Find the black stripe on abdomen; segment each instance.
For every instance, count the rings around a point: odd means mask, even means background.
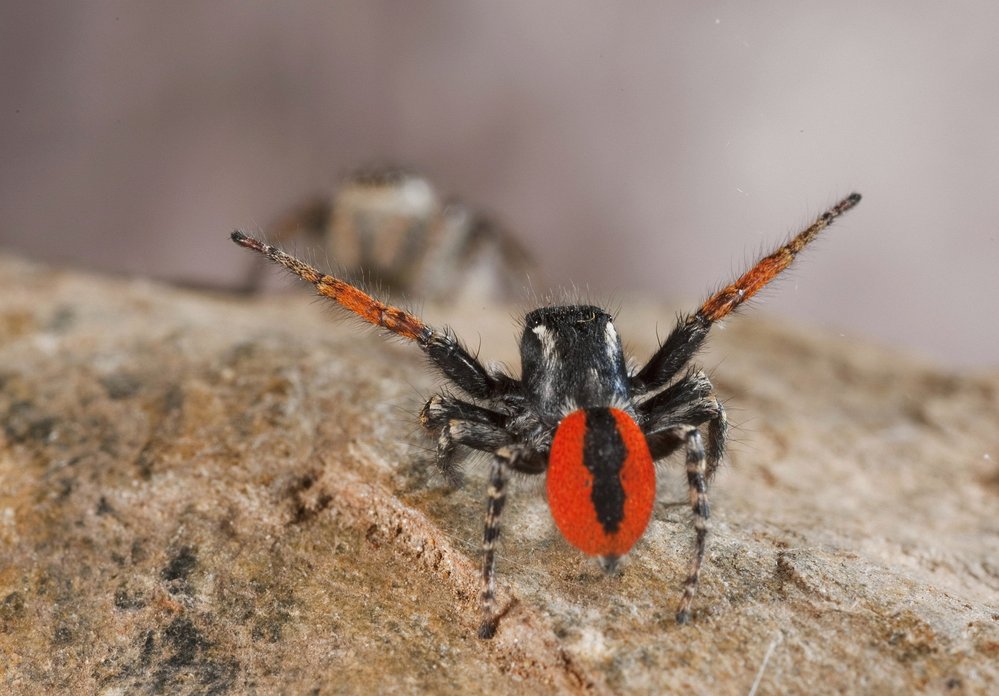
[[[617,532],[624,517],[625,492],[621,480],[621,472],[627,457],[627,450],[618,430],[618,424],[611,411],[606,408],[586,408],[586,427],[583,446],[583,462],[586,468],[593,476],[593,487],[591,493],[591,499],[598,519],[606,534],[613,534]]]

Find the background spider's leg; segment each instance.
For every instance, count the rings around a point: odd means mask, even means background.
[[[417,342],[440,371],[474,397],[487,399],[516,389],[517,381],[503,374],[492,374],[460,344],[451,332],[435,330],[414,315],[399,308],[380,302],[358,288],[335,277],[321,272],[302,261],[272,246],[254,239],[239,231],[234,231],[231,236],[234,242],[264,255],[315,286],[318,293],[354,313],[367,322],[386,329],[400,336]]]
[[[838,217],[854,207],[861,199],[860,194],[852,193],[819,216],[814,223],[794,237],[787,243],[759,261],[737,280],[714,294],[705,301],[695,314],[678,318],[676,326],[659,349],[648,362],[631,380],[632,390],[639,394],[659,388],[667,384],[684,366],[700,348],[713,323],[723,318],[759,291],[790,265],[799,252]]]
[[[481,603],[482,620],[478,630],[478,638],[489,639],[495,635],[498,621],[495,610],[495,545],[500,533],[500,515],[505,504],[506,458],[498,452],[493,460],[490,476],[483,542],[482,584]]]
[[[325,232],[329,225],[333,212],[332,202],[329,196],[317,196],[291,209],[286,211],[267,228],[267,237],[278,244],[303,233],[317,236]]]
[[[695,550],[684,586],[684,592],[676,614],[676,621],[681,624],[686,623],[690,617],[690,607],[698,585],[700,570],[704,555],[708,528],[709,508],[706,490],[706,455],[700,433],[692,427],[686,434],[687,455],[686,465],[690,502],[694,516],[695,540]]]

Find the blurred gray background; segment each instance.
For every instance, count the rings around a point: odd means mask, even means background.
[[[589,286],[592,295],[621,299],[633,291],[693,305],[758,254],[853,189],[865,197],[755,310],[890,344],[961,367],[994,367],[999,360],[999,4],[992,2],[537,2],[103,2],[0,3],[0,248],[37,259],[151,277],[224,286],[241,280],[251,259],[226,239],[232,227],[257,229],[304,196],[328,189],[356,166],[390,160],[425,170],[442,188],[497,213],[538,257],[550,283]]]

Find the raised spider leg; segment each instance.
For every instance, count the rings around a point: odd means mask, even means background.
[[[268,227],[268,237],[276,242],[281,243],[301,233],[312,236],[318,236],[326,229],[332,212],[331,202],[328,197],[316,197],[311,200],[285,213]],[[265,264],[261,261],[252,265],[246,277],[245,286],[246,293],[254,293],[259,291],[263,283],[263,275]]]
[[[430,398],[420,413],[421,424],[427,429],[438,434],[436,461],[438,468],[452,487],[459,487],[462,481],[461,472],[454,464],[455,445],[464,445],[481,451],[493,451],[510,443],[511,437],[505,428],[507,420],[505,416],[492,410],[462,401],[447,394],[436,394]]]
[[[722,319],[768,284],[791,264],[801,250],[837,218],[855,206],[861,199],[860,194],[852,193],[819,216],[812,225],[800,232],[787,243],[759,261],[737,280],[709,297],[693,315],[679,317],[676,326],[659,349],[642,369],[630,379],[633,392],[640,394],[662,388],[676,375],[701,347],[713,323]]]
[[[300,260],[272,246],[254,239],[239,231],[234,231],[231,236],[235,243],[262,254],[315,286],[318,293],[357,315],[362,319],[404,338],[415,341],[427,354],[436,367],[459,387],[474,398],[489,399],[508,393],[516,388],[517,380],[502,374],[492,374],[473,356],[466,350],[449,330],[439,331],[428,325],[414,315],[399,308],[382,303],[355,287],[333,276],[322,273]]]
[[[695,548],[684,587],[684,592],[676,614],[676,621],[681,624],[686,623],[690,617],[690,607],[698,586],[700,570],[703,560],[708,530],[709,510],[706,479],[706,455],[701,436],[697,429],[691,428],[685,435],[687,453],[686,466],[690,503],[694,516]]]

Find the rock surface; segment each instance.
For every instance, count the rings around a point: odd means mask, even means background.
[[[524,480],[511,492],[498,564],[501,605],[508,609],[493,642],[476,640],[479,543],[484,509],[483,459],[470,457],[465,488],[450,491],[432,467],[431,440],[420,431],[415,414],[438,383],[415,347],[385,340],[353,321],[337,322],[302,294],[247,300],[192,293],[138,281],[94,277],[2,258],[0,270],[0,691],[4,693],[621,693],[996,693],[999,682],[999,374],[956,375],[881,348],[772,323],[751,312],[716,332],[701,363],[709,367],[735,427],[729,462],[715,481],[709,554],[691,625],[677,626],[672,617],[693,540],[681,463],[662,467],[661,502],[646,535],[613,578],[569,547],[554,530],[538,481]],[[452,324],[485,358],[517,363],[513,309],[440,310],[430,307],[427,321]],[[672,321],[673,308],[629,301],[619,313],[618,330],[635,356],[646,356]]]

